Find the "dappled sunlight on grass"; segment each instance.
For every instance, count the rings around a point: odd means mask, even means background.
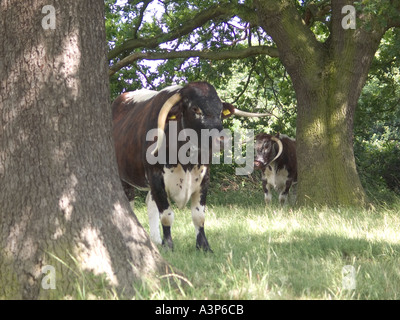
[[[205,225],[206,232],[213,254],[205,253],[195,249],[195,234],[191,218],[190,209],[175,210],[175,220],[172,231],[175,247],[173,252],[161,249],[162,254],[176,269],[181,271],[192,285],[178,290],[165,288],[161,296],[176,299],[394,299],[399,298],[400,282],[400,217],[396,208],[381,207],[374,210],[321,208],[299,209],[274,205],[265,207],[261,194],[244,193],[240,191],[214,193],[214,197],[209,202]],[[354,267],[357,282],[356,290],[347,290],[342,287],[342,268],[347,265]],[[146,210],[144,206],[136,206],[135,211],[144,227],[148,230]]]

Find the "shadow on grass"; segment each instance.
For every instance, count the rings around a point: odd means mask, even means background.
[[[393,236],[393,241],[384,241],[390,237],[385,235],[387,229],[395,235],[398,223],[397,212],[384,210],[372,213],[366,211],[325,209],[322,213],[311,209],[301,211],[290,207],[280,208],[275,198],[272,206],[265,209],[263,194],[252,189],[233,192],[212,189],[208,198],[209,213],[206,218],[206,232],[213,254],[204,253],[195,249],[195,235],[191,220],[190,209],[177,210],[173,230],[175,248],[174,252],[163,252],[163,256],[174,266],[183,272],[194,287],[192,296],[188,295],[189,299],[215,298],[266,299],[274,298],[289,299],[398,299],[400,295],[400,245],[396,241],[397,237]],[[347,293],[342,287],[342,270],[345,265],[351,265],[356,271],[356,290]],[[147,215],[143,212],[142,219],[147,221]],[[145,205],[139,201],[134,207]]]
[[[325,234],[314,234],[302,231],[294,231],[282,239],[282,233],[265,231],[265,234],[254,234],[242,235],[230,238],[230,248],[241,248],[241,253],[249,262],[253,268],[252,272],[258,274],[258,279],[267,272],[270,285],[280,287],[281,292],[286,287],[288,297],[300,298],[309,297],[323,298],[329,296],[333,298],[343,298],[342,273],[344,267],[348,265],[352,266],[356,272],[356,289],[353,293],[353,297],[360,299],[398,299],[400,290],[400,245],[383,241],[368,240],[361,238],[349,238],[339,235]],[[243,259],[238,259],[236,269],[243,268]],[[215,248],[216,252],[224,251],[224,247]],[[227,234],[235,233],[235,229],[231,231],[227,230]],[[240,257],[240,252],[235,251]]]
[[[233,225],[222,230],[210,229],[207,235],[215,254],[202,253],[195,249],[192,235],[179,239],[175,252],[167,254],[169,261],[184,271],[188,279],[193,282],[195,287],[201,286],[208,287],[216,286],[215,291],[219,295],[213,298],[231,298],[232,288],[240,288],[253,292],[232,298],[259,299],[350,299],[399,299],[400,285],[400,245],[383,241],[377,241],[360,238],[348,238],[344,236],[325,233],[314,233],[302,231],[293,231],[289,234],[279,231],[266,230],[262,233],[245,232],[238,226]],[[356,290],[349,292],[343,289],[343,268],[348,265],[352,266],[356,272]],[[218,285],[225,288],[218,292]],[[267,286],[270,293],[265,293]]]

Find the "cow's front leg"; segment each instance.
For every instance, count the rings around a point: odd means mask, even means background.
[[[150,191],[147,196],[146,201],[148,213],[149,221],[150,232],[150,236],[153,242],[157,244],[161,244],[168,247],[172,249],[173,247],[173,243],[171,235],[171,228],[174,218],[174,214],[172,210],[168,207],[167,209],[160,211],[155,201],[154,201]],[[160,219],[162,224],[163,230],[163,239],[161,239],[160,231],[159,226],[159,221]]]
[[[163,238],[162,245],[167,247],[171,249],[173,249],[173,243],[171,234],[171,230],[172,224],[174,220],[174,212],[169,208],[167,208],[160,213],[161,222],[163,230]]]
[[[202,249],[206,251],[212,252],[205,234],[204,227],[205,218],[206,200],[208,185],[208,181],[203,181],[200,189],[192,194],[191,199],[191,206],[192,220],[195,228],[196,234],[196,249]]]
[[[270,189],[271,189],[271,185],[269,184],[267,180],[263,180],[262,183],[263,190],[264,192],[264,196],[265,204],[268,205],[269,205],[272,199],[272,195]]]
[[[150,230],[150,235],[154,242],[158,243],[162,243],[162,245],[167,247],[173,250],[173,243],[171,233],[171,227],[173,223],[174,219],[174,213],[170,207],[170,204],[168,200],[167,194],[164,188],[164,183],[158,182],[160,183],[155,182],[155,183],[151,185],[151,191],[149,192],[147,205],[149,218]],[[163,238],[161,242],[161,239],[159,229],[158,220],[161,220],[163,231]]]

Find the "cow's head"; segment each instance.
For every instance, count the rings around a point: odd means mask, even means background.
[[[279,137],[279,133],[275,136],[270,135],[265,133],[261,133],[256,136],[255,150],[256,152],[254,163],[255,169],[262,169],[269,165],[278,158],[282,153],[283,149],[283,145]]]
[[[202,129],[216,129],[220,131],[223,129],[221,120],[234,115],[249,117],[258,117],[270,115],[269,113],[260,114],[245,112],[235,108],[232,104],[226,103],[221,101],[214,87],[206,82],[193,82],[180,89],[165,102],[160,111],[158,118],[158,137],[156,149],[152,152],[153,154],[159,149],[162,144],[164,129],[167,121],[173,120],[180,121],[184,128],[189,128],[195,130],[200,137]]]

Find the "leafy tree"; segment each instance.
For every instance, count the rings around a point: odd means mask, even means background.
[[[279,58],[293,85],[297,102],[296,134],[298,146],[299,178],[298,204],[327,205],[365,205],[367,200],[357,172],[353,147],[353,131],[356,106],[367,77],[372,61],[382,39],[387,31],[400,26],[400,2],[396,0],[375,1],[323,0],[318,1],[268,0],[222,1],[175,1],[162,1],[162,7],[150,18],[148,9],[154,3],[150,1],[130,1],[124,12],[124,21],[108,55],[112,79],[127,80],[127,71],[132,82],[123,84],[124,88],[133,89],[145,85],[161,86],[184,79],[189,81],[199,77],[208,80],[219,88],[227,85],[238,71],[246,70],[250,76],[238,82],[235,101],[251,108],[257,107],[249,96],[241,93],[248,81],[256,81],[261,89],[268,79],[271,69],[264,66],[274,63],[269,58]],[[285,81],[268,87],[273,90],[257,95],[269,99],[273,95],[289,88]],[[151,60],[168,60],[154,73],[141,64],[142,59]],[[282,106],[288,102],[281,99]],[[131,29],[122,27],[131,24]]]
[[[400,111],[399,107],[400,99],[400,62],[397,56],[400,49],[400,29],[389,29],[383,38],[379,49],[373,61],[367,83],[360,98],[355,120],[355,149],[357,164],[360,169],[362,179],[365,185],[369,186],[373,192],[384,191],[388,188],[399,193],[400,177]]]

